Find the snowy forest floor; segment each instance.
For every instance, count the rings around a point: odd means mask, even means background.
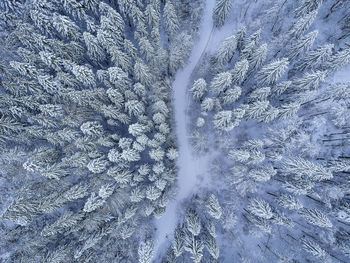
[[[172,85],[173,89],[173,104],[175,115],[177,143],[178,143],[179,155],[177,162],[178,170],[178,175],[177,179],[178,189],[175,199],[171,200],[167,206],[166,210],[160,219],[156,220],[155,249],[155,258],[160,258],[165,244],[168,238],[170,239],[177,224],[178,215],[178,211],[181,207],[182,202],[193,193],[200,188],[199,185],[208,184],[210,179],[207,175],[211,157],[210,153],[198,157],[193,155],[190,143],[188,137],[188,123],[187,113],[189,101],[187,90],[191,80],[192,73],[197,66],[206,50],[211,39],[213,31],[213,24],[212,13],[215,2],[210,0],[206,0],[206,5],[198,34],[199,38],[194,45],[187,65],[176,73],[174,81]]]
[[[189,122],[190,99],[188,95],[188,87],[191,86],[195,72],[199,69],[204,56],[214,52],[219,43],[232,34],[241,26],[246,17],[242,17],[242,7],[234,9],[229,16],[225,25],[219,29],[214,27],[212,15],[216,1],[206,0],[201,23],[198,34],[198,38],[193,45],[191,54],[186,65],[177,71],[174,81],[172,84],[173,92],[173,103],[176,126],[176,133],[179,152],[179,156],[177,161],[178,171],[177,183],[178,191],[174,199],[169,201],[165,212],[161,218],[155,220],[156,231],[155,235],[154,254],[154,260],[160,260],[165,253],[164,249],[168,247],[167,241],[171,241],[174,230],[178,222],[180,210],[185,200],[203,188],[210,188],[210,181],[209,170],[215,155],[215,151],[210,151],[205,154],[198,155],[194,154],[189,138]]]

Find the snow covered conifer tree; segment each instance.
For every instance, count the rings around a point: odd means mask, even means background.
[[[228,89],[231,85],[233,79],[232,73],[227,71],[227,72],[218,73],[213,79],[210,84],[210,86],[213,91],[213,92],[218,94],[226,89]]]
[[[242,93],[242,89],[240,87],[236,86],[232,87],[233,88],[228,89],[224,92],[223,93],[221,97],[224,105],[233,103],[240,97]]]
[[[287,194],[282,194],[275,198],[277,198],[277,202],[283,207],[293,210],[298,210],[302,208],[303,208],[302,204],[300,203],[298,199],[297,200],[294,196]]]
[[[329,61],[326,65],[326,69],[330,69],[330,70],[334,71],[350,63],[350,44],[346,44],[346,46],[342,48],[330,57]]]
[[[265,154],[262,152],[258,150],[252,150],[250,153],[250,157],[249,164],[258,164],[264,161],[265,157]]]
[[[145,241],[140,243],[138,250],[139,263],[151,263],[152,258],[153,256],[154,248],[153,241],[151,240],[147,240]]]
[[[153,79],[153,77],[151,71],[147,65],[145,64],[140,60],[139,60],[135,63],[134,68],[134,72],[137,80],[141,82],[142,84],[147,86],[151,84]]]
[[[254,180],[262,182],[263,181],[267,181],[277,173],[272,167],[267,166],[267,167],[260,168],[256,169],[253,169],[249,171],[249,176],[253,178]]]
[[[174,234],[174,240],[172,244],[172,248],[174,252],[175,256],[175,257],[179,257],[184,251],[184,238],[185,236],[183,232],[183,227],[179,226],[175,229]]]
[[[313,209],[303,208],[305,209],[300,210],[300,214],[311,224],[321,227],[331,228],[333,226],[332,222],[328,219],[326,215],[319,210],[317,209]]]
[[[310,253],[316,257],[322,259],[324,259],[326,256],[327,255],[325,251],[315,242],[309,239],[305,239],[305,238],[301,240],[304,250]]]
[[[220,255],[220,251],[217,240],[218,235],[216,232],[216,226],[212,218],[207,216],[206,210],[208,202],[203,202],[202,198],[198,199],[199,195],[195,195],[187,206],[192,207],[187,212],[184,219],[185,224],[179,224],[174,231],[174,239],[169,249],[172,249],[173,257],[175,258],[190,262],[201,262],[203,258],[211,260],[209,262],[218,260]],[[163,257],[163,263],[170,258],[168,257]],[[209,194],[209,199],[216,196]]]
[[[80,127],[80,130],[85,134],[89,136],[96,137],[100,136],[102,135],[104,130],[103,129],[102,125],[98,122],[96,121],[92,121],[94,122],[87,122],[83,123]]]
[[[231,111],[221,111],[214,115],[213,125],[214,123],[214,128],[220,131],[227,131],[227,132],[231,130],[235,127],[235,123],[233,121],[233,112]]]
[[[20,1],[4,0],[4,1],[0,3],[0,10],[3,10],[7,12],[17,12],[23,8],[23,3]]]
[[[289,62],[287,58],[283,58],[273,62],[265,66],[263,66],[261,70],[256,74],[257,82],[262,85],[266,85],[264,84],[270,85],[275,83],[282,75],[286,70],[288,68]]]
[[[188,55],[192,44],[192,37],[188,34],[184,32],[179,33],[177,37],[173,39],[171,44],[169,48],[170,52],[168,61],[169,65],[169,71],[170,73],[174,73],[179,67],[183,66]]]
[[[215,104],[215,100],[212,98],[206,98],[202,101],[201,106],[202,113],[203,112],[208,112],[213,110]]]
[[[128,100],[125,104],[125,109],[131,117],[131,115],[137,116],[143,114],[145,111],[145,106],[143,102],[136,100]]]
[[[73,74],[74,74],[77,79],[78,80],[87,86],[94,86],[95,84],[95,77],[92,70],[85,66],[75,65],[74,65],[72,69]]]
[[[149,132],[149,129],[145,126],[139,123],[134,123],[129,126],[128,130],[130,134],[136,137],[141,135],[148,130]]]
[[[231,159],[235,161],[242,162],[246,162],[250,157],[249,151],[243,150],[230,150],[228,156]]]
[[[287,119],[293,116],[299,111],[300,107],[300,103],[296,102],[291,102],[293,103],[287,103],[280,105],[282,106],[278,108],[279,110],[279,115],[278,113],[279,118],[286,119]]]
[[[213,194],[211,194],[207,200],[206,203],[207,212],[214,218],[216,219],[220,219],[222,214],[222,209],[218,201],[216,196]]]
[[[264,44],[263,44],[259,47],[258,48],[253,50],[252,54],[248,57],[249,67],[249,71],[256,70],[257,70],[262,66],[265,61],[267,55],[268,47],[266,43]]]
[[[265,219],[271,219],[273,216],[273,214],[271,206],[265,201],[261,199],[259,199],[255,198],[251,200],[248,206],[248,209],[252,214]]]
[[[240,85],[244,79],[244,77],[245,77],[249,67],[249,63],[247,59],[243,59],[243,60],[236,62],[235,66],[231,73],[232,73],[232,82],[238,85]]]
[[[232,35],[224,40],[221,44],[217,52],[216,56],[220,64],[223,65],[229,62],[233,57],[236,51],[237,47],[237,40],[235,35]]]
[[[100,157],[100,158],[93,159],[88,163],[87,168],[93,173],[98,174],[104,172],[106,170],[109,163],[108,161],[103,158]]]
[[[145,13],[147,22],[151,28],[153,25],[157,25],[159,24],[160,16],[159,10],[156,6],[156,2],[155,2],[148,4],[146,7]]]
[[[83,210],[84,212],[89,213],[94,211],[100,207],[104,204],[105,200],[94,193],[93,192],[87,200],[84,206]]]
[[[173,37],[175,35],[179,28],[179,23],[175,8],[174,8],[173,4],[169,1],[166,1],[166,3],[164,7],[164,16],[166,28],[168,33],[170,37]]]
[[[291,37],[299,38],[301,35],[307,31],[315,19],[318,12],[317,8],[316,10],[313,11],[300,18],[298,18],[289,31],[290,32],[288,32]],[[314,0],[310,0],[312,1]]]
[[[224,23],[232,7],[232,0],[216,0],[215,6],[213,14],[213,18],[216,26],[219,27],[223,26]]]
[[[243,50],[246,43],[246,34],[247,28],[244,26],[242,26],[239,30],[236,35],[237,43],[237,48],[240,52],[241,51]]]
[[[191,253],[191,259],[196,263],[200,263],[202,259],[203,255],[203,251],[204,247],[203,242],[199,239],[195,237],[193,238],[188,238],[187,240],[185,249],[190,253]]]
[[[205,242],[206,248],[208,249],[209,253],[214,260],[218,260],[220,253],[220,251],[215,238],[210,235],[207,235]]]
[[[161,195],[161,189],[160,191],[157,187],[153,186],[149,186],[146,191],[146,196],[148,199],[153,201],[158,199]]]
[[[302,78],[299,78],[293,81],[292,84],[294,89],[299,92],[311,90],[309,89],[316,89],[318,88],[320,83],[323,82],[326,76],[327,72],[325,71],[317,71],[315,72],[309,72],[305,74]]]
[[[78,26],[66,16],[57,14],[55,13],[53,17],[53,25],[56,30],[63,36],[67,38],[71,38],[75,40],[77,40],[81,37],[81,33]]]
[[[88,50],[88,54],[94,61],[99,62],[105,60],[105,53],[103,49],[99,43],[96,37],[91,34],[87,32],[84,32],[83,34],[84,40]]]
[[[132,63],[128,55],[125,53],[119,50],[120,49],[114,46],[115,47],[109,47],[109,52],[111,55],[111,60],[114,64],[115,66],[119,67],[126,72],[131,72],[132,68]]]
[[[189,210],[186,215],[186,219],[187,227],[188,231],[194,236],[198,236],[200,234],[201,230],[201,224],[200,219],[197,214],[194,210]]]
[[[241,51],[240,56],[242,59],[245,58],[252,56],[253,50],[257,48],[256,47],[259,41],[261,33],[261,29],[259,29],[247,39],[245,39],[245,43],[244,46]]]
[[[297,18],[301,17],[313,11],[318,9],[321,5],[323,2],[323,0],[303,0],[300,6],[295,10],[295,14]]]
[[[259,139],[252,139],[247,141],[246,141],[243,143],[242,148],[250,150],[254,150],[254,149],[256,150],[261,149],[264,145],[264,141],[263,141]]]
[[[163,158],[165,153],[164,152],[162,149],[163,148],[158,148],[156,149],[152,149],[149,153],[150,158],[156,161],[161,161]]]
[[[271,92],[272,90],[272,95],[274,96],[278,96],[285,92],[291,85],[292,83],[292,81],[283,81],[279,83],[278,83],[272,87]]]
[[[245,114],[248,119],[256,119],[258,118],[268,109],[269,105],[269,101],[265,100],[267,101],[257,101],[249,104],[249,108],[245,111]]]
[[[199,100],[202,98],[205,93],[207,89],[207,85],[206,81],[202,78],[198,78],[194,83],[190,91],[191,91],[193,98]]]
[[[307,51],[310,50],[318,34],[318,30],[315,30],[300,38],[294,42],[288,52],[288,56],[290,60],[295,59],[293,58],[298,57],[303,54]]]
[[[153,47],[151,43],[148,39],[147,37],[141,37],[138,42],[140,47],[140,51],[141,53],[145,58],[147,62],[151,62],[155,55],[155,52]]]
[[[262,114],[258,119],[259,121],[266,122],[266,123],[272,121],[278,117],[280,111],[278,110],[280,109],[270,106],[269,106],[267,110],[263,113]]]
[[[309,69],[314,69],[321,66],[322,65],[328,61],[332,54],[332,50],[335,46],[332,44],[326,44],[328,45],[321,46],[316,49],[309,52],[306,56],[296,63],[295,68],[300,71],[303,71]]]
[[[248,99],[249,102],[256,101],[262,101],[267,100],[267,99],[271,92],[271,88],[269,87],[262,87],[264,88],[259,88],[253,91],[249,94]]]
[[[300,157],[294,157],[296,158],[292,158],[285,160],[283,164],[284,172],[288,172],[297,175],[298,177],[305,176],[306,176],[313,181],[318,181],[330,179],[333,177],[331,170],[328,169],[320,164],[312,162]]]

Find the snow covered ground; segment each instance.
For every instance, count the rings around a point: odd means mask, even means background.
[[[350,65],[348,65],[343,68],[335,73],[334,75],[329,78],[327,82],[330,83],[334,83],[349,82],[350,80]]]
[[[198,62],[201,58],[210,40],[213,26],[212,12],[215,4],[215,0],[206,0],[206,4],[199,32],[199,38],[194,46],[188,62],[186,66],[178,71],[173,82],[173,105],[175,110],[176,132],[178,143],[179,153],[179,157],[177,161],[178,169],[178,182],[179,190],[175,199],[169,202],[167,206],[166,211],[160,219],[156,220],[156,224],[157,230],[155,236],[155,258],[161,257],[162,246],[166,243],[168,236],[170,239],[177,224],[177,220],[178,210],[182,202],[201,184],[206,182],[205,180],[201,181],[199,176],[207,173],[210,156],[204,155],[199,158],[192,155],[192,150],[188,139],[187,116],[188,97],[187,90],[191,77],[192,72],[196,67]]]

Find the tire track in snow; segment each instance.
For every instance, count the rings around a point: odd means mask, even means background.
[[[207,154],[199,158],[192,157],[192,150],[188,139],[187,118],[187,111],[189,99],[188,97],[187,88],[190,84],[191,76],[194,70],[203,56],[214,30],[213,24],[212,13],[215,3],[213,0],[206,0],[206,3],[199,31],[199,39],[194,45],[188,62],[185,67],[177,71],[173,85],[173,103],[176,125],[176,131],[179,154],[177,161],[178,171],[177,183],[179,188],[175,200],[171,200],[168,204],[165,212],[160,219],[156,219],[155,222],[157,228],[155,236],[154,255],[154,262],[160,262],[160,258],[164,253],[164,246],[168,238],[172,239],[173,232],[177,224],[177,219],[178,211],[182,202],[193,192],[200,182],[197,176],[207,172],[208,164],[210,158]]]

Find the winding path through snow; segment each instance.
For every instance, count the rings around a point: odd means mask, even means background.
[[[198,158],[192,157],[192,151],[188,140],[187,117],[188,98],[187,89],[190,83],[191,75],[202,56],[211,38],[213,26],[212,12],[215,5],[215,0],[206,0],[206,5],[204,10],[199,32],[199,39],[194,45],[188,62],[185,67],[177,71],[173,85],[174,94],[173,95],[173,104],[175,115],[177,140],[179,152],[179,158],[177,159],[178,173],[178,182],[179,190],[177,194],[176,199],[169,202],[165,212],[160,219],[156,220],[156,226],[157,228],[155,236],[154,256],[155,262],[160,262],[159,258],[162,253],[162,245],[165,245],[167,238],[172,236],[174,230],[177,224],[177,212],[181,204],[193,191],[199,183],[198,175],[201,175],[207,172],[209,155]]]

